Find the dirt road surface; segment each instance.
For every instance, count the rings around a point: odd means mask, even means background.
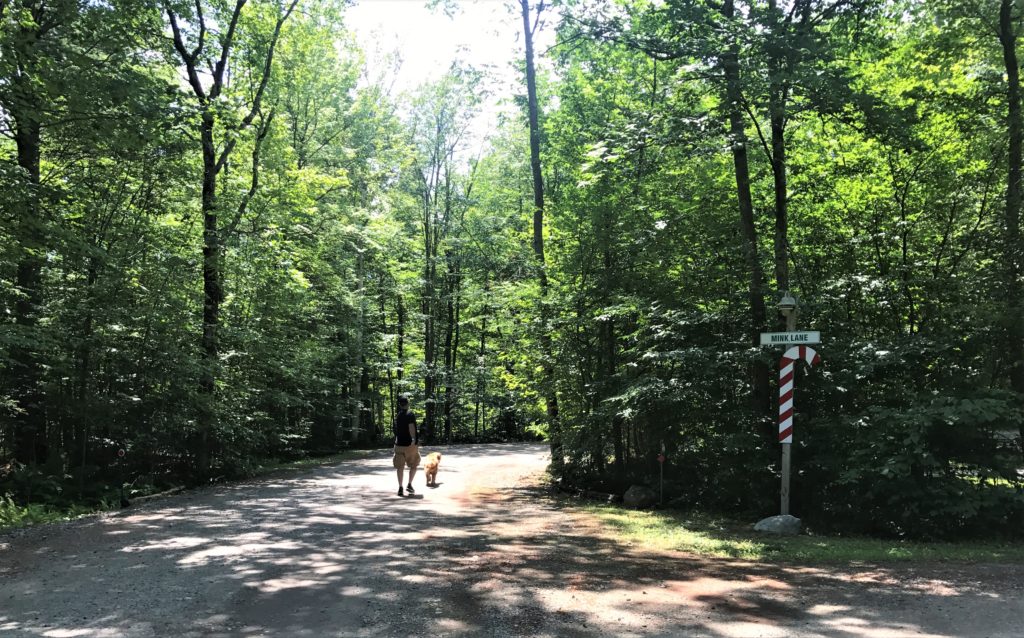
[[[389,453],[382,450],[365,459],[247,483],[215,487],[154,501],[111,515],[0,535],[0,636],[99,637],[540,636],[550,637],[647,636],[895,638],[912,637],[1024,637],[1024,567],[1017,565],[937,565],[908,567],[807,568],[699,558],[684,554],[639,552],[603,533],[598,523],[542,491],[536,482],[548,458],[543,445],[445,447],[438,488],[426,489],[419,473],[415,498],[398,498]]]

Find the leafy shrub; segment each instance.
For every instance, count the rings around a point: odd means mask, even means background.
[[[48,520],[49,518],[44,507],[37,504],[30,504],[25,506],[21,506],[15,503],[11,495],[7,493],[0,496],[0,529],[11,527],[18,527]]]
[[[843,369],[826,379],[807,380],[804,405],[810,405],[799,428],[794,463],[798,472],[794,489],[800,511],[819,526],[889,536],[921,538],[951,538],[988,535],[1019,536],[1024,515],[1024,483],[1017,471],[1022,462],[1016,438],[1024,413],[1012,392],[981,388],[969,375],[949,373],[945,360],[962,360],[928,340],[919,339],[885,350],[852,348],[840,353],[848,358]],[[934,373],[910,376],[912,370],[930,370]]]

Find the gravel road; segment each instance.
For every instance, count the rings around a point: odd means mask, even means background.
[[[683,554],[639,552],[606,534],[594,520],[536,487],[547,457],[544,445],[444,447],[438,488],[426,488],[419,473],[415,498],[397,498],[389,451],[379,451],[365,459],[247,483],[213,487],[150,502],[116,514],[0,535],[0,636],[92,637],[419,636],[651,636],[900,638],[909,637],[1024,637],[1024,565],[811,568],[704,559]]]

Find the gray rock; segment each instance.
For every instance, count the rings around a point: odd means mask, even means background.
[[[626,492],[623,497],[623,506],[636,509],[650,507],[657,503],[658,497],[655,491],[647,487],[638,485],[632,485]]]
[[[801,520],[789,514],[773,516],[760,520],[754,527],[755,531],[779,535],[796,535],[801,532]]]

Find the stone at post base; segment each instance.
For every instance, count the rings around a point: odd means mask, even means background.
[[[802,524],[801,520],[791,515],[786,514],[769,517],[761,520],[753,527],[755,531],[779,535],[796,535],[800,533]]]
[[[658,496],[652,489],[638,485],[633,485],[625,493],[622,500],[625,507],[637,509],[655,506],[658,501]]]

